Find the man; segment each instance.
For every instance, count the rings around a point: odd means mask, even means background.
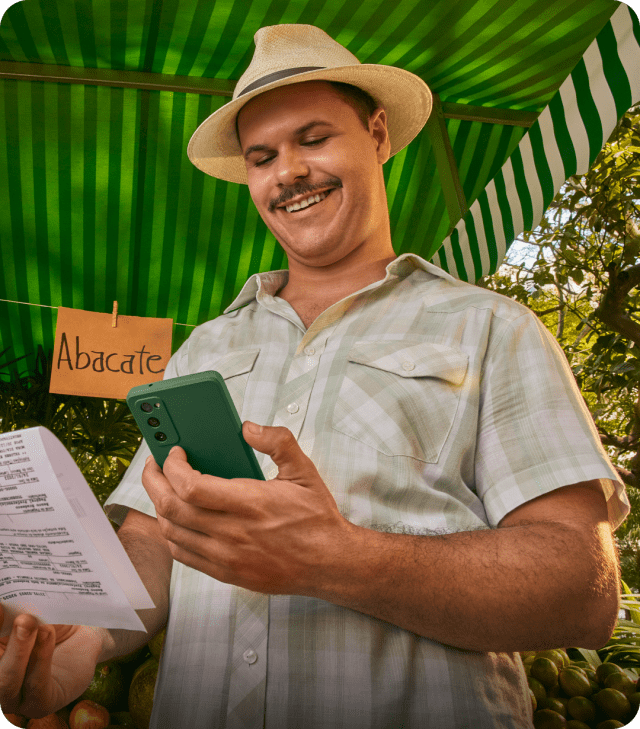
[[[623,487],[600,446],[594,428],[557,345],[532,313],[507,299],[460,282],[411,254],[394,256],[381,166],[410,140],[427,120],[430,96],[422,81],[395,68],[364,66],[320,30],[309,26],[275,26],[256,33],[256,53],[230,103],[200,125],[189,146],[190,159],[211,175],[248,184],[254,204],[288,255],[289,270],[251,277],[225,315],[198,328],[171,360],[167,377],[213,369],[223,374],[242,419],[245,439],[258,452],[267,481],[219,479],[192,471],[181,448],[174,448],[161,471],[143,446],[106,508],[123,525],[118,533],[154,600],[156,609],[139,612],[150,634],[79,627],[43,627],[37,639],[33,618],[21,616],[15,625],[33,629],[24,639],[13,632],[0,663],[0,701],[4,709],[37,716],[66,704],[88,683],[96,662],[132,650],[169,623],[154,703],[153,727],[379,728],[422,727],[490,729],[531,727],[530,697],[517,651],[562,646],[601,647],[610,636],[618,611],[618,568],[612,533],[629,511]],[[351,83],[374,98],[341,87]]]

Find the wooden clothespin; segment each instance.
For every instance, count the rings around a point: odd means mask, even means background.
[[[117,301],[113,301],[112,322],[112,326],[113,328],[117,327],[118,310],[118,306]]]

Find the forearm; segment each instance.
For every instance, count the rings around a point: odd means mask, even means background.
[[[128,555],[135,567],[155,606],[155,608],[136,610],[147,632],[117,629],[91,628],[103,644],[97,662],[102,662],[118,656],[125,655],[144,645],[166,625],[169,606],[169,590],[172,561],[168,550],[161,548],[156,539],[143,534],[139,530],[127,529],[125,524],[119,530],[118,535]]]
[[[593,541],[586,539],[583,533],[554,522],[428,537],[380,533],[355,527],[352,546],[343,552],[342,568],[328,571],[319,597],[387,621],[428,638],[459,648],[482,651],[511,651],[575,645],[596,648],[604,644],[615,621],[618,589],[614,546],[609,532],[609,553],[587,558],[585,551],[593,551]]]

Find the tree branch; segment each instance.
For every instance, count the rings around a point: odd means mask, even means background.
[[[634,474],[629,471],[625,469],[620,467],[616,467],[616,470],[625,485],[636,487],[640,486],[639,479]]]
[[[640,264],[635,265],[623,270],[619,275],[617,280],[622,282],[620,288],[624,295],[628,294],[631,290],[640,284]]]
[[[571,345],[572,348],[575,348],[587,334],[591,331],[596,331],[589,323],[585,323],[583,327],[579,331],[575,339]]]
[[[625,310],[626,298],[630,290],[640,283],[640,263],[621,272],[614,266],[609,266],[609,283],[600,303],[594,312],[596,317],[612,329],[640,346],[640,325],[632,319]]]
[[[555,287],[558,293],[558,299],[560,303],[556,332],[555,336],[558,341],[562,340],[564,334],[565,312],[565,302],[564,293],[561,284],[559,283],[557,273],[554,276]]]
[[[622,438],[605,432],[600,428],[600,439],[602,444],[612,446],[620,450],[627,451],[635,451],[638,445],[638,439],[627,436]]]
[[[551,313],[553,313],[562,309],[562,305],[561,305],[541,311],[537,311],[533,310],[535,314],[539,317],[541,317]]]
[[[603,301],[596,310],[595,315],[604,323],[618,333],[629,339],[640,347],[640,325],[634,321],[624,313],[610,307]]]

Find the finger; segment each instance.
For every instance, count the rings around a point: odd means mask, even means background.
[[[52,626],[54,630],[55,637],[55,641],[56,645],[66,640],[79,629],[77,625],[57,624],[53,624]]]
[[[167,480],[167,484],[179,499],[191,506],[209,511],[232,512],[244,512],[248,500],[251,496],[252,490],[261,482],[250,479],[226,479],[201,473],[190,466],[184,450],[176,446],[170,452],[164,463],[162,476]],[[198,518],[198,512],[187,512],[191,518]],[[191,526],[188,520],[181,520],[185,526]],[[159,477],[154,483],[164,486]]]
[[[156,462],[153,456],[149,455],[146,459],[141,478],[142,482],[150,497],[153,501],[153,494],[149,492],[149,488],[147,487],[147,483],[155,487],[155,486],[158,479],[162,477],[162,471]],[[154,487],[153,492],[155,493],[156,489]]]
[[[176,526],[196,532],[207,533],[211,526],[211,520],[222,507],[219,501],[215,499],[216,484],[205,480],[217,481],[212,477],[204,476],[190,467],[186,460],[186,455],[183,449],[176,447],[165,460],[162,470],[150,462],[143,472],[142,483],[150,498],[154,504],[161,532],[166,540],[172,541]],[[205,483],[197,483],[204,478]]]
[[[153,456],[149,456],[146,461],[142,474],[142,483],[149,496],[157,507],[159,501],[167,497],[175,494],[170,481],[162,468],[159,467]],[[165,467],[169,459],[168,455],[165,461]],[[183,452],[182,449],[178,449]]]
[[[304,453],[290,430],[284,427],[260,426],[246,420],[243,426],[243,434],[248,444],[255,449],[270,456],[273,462],[277,465],[279,470],[277,478],[283,480],[291,481],[307,487],[325,488],[323,483],[313,463]]]
[[[22,694],[22,686],[32,650],[36,640],[37,632],[37,621],[32,616],[23,615],[16,618],[5,650],[0,661],[0,704],[6,713],[19,713]]]
[[[145,466],[143,471],[156,472],[161,471],[161,469],[155,460],[154,456],[151,453],[147,458],[145,462]]]
[[[226,566],[227,560],[222,556],[217,560],[210,555],[203,556],[197,552],[189,550],[180,544],[171,543],[170,548],[173,559],[197,571],[210,576],[221,582],[239,584],[239,586],[244,586],[234,580],[234,575],[237,581],[237,572],[232,571]]]
[[[35,712],[40,711],[43,704],[50,702],[49,689],[51,682],[51,676],[53,655],[56,644],[56,633],[51,625],[41,625],[38,630],[34,646],[27,668],[23,686],[23,692],[22,713],[35,716]]]
[[[190,496],[195,500],[190,502],[199,505],[197,500],[200,489],[194,488],[194,483],[202,474],[191,467],[188,462],[186,453],[182,447],[174,446],[170,451],[164,462],[162,473],[167,479],[174,490],[182,498]],[[192,488],[194,493],[190,494]]]

